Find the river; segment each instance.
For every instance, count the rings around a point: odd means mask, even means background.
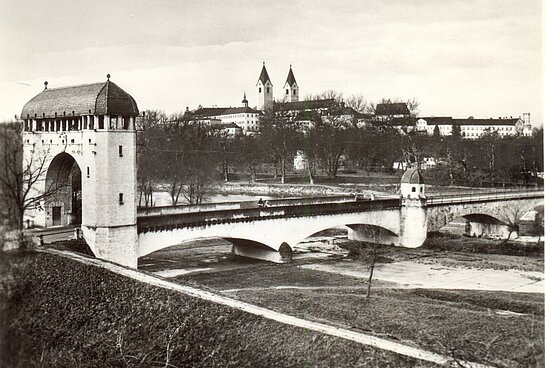
[[[260,199],[260,198],[264,200],[270,199],[281,198],[277,197],[262,195],[234,194],[222,194],[214,193],[204,196],[203,203],[212,203],[235,202],[250,201],[254,200],[256,201]],[[154,206],[168,206],[172,205],[171,197],[169,193],[164,191],[158,191],[153,193]],[[180,205],[185,205],[189,204],[185,197],[180,196],[178,203]]]

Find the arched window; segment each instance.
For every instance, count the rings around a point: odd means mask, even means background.
[[[423,193],[423,187],[421,187],[420,190],[421,193]]]
[[[412,188],[412,192],[416,192],[416,187],[413,186]]]

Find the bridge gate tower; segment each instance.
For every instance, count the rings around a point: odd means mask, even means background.
[[[39,204],[25,213],[25,218],[33,220],[36,225],[46,227],[81,222],[82,235],[97,258],[136,268],[137,264],[136,191],[136,139],[135,120],[139,113],[135,100],[127,93],[110,80],[109,74],[106,82],[58,88],[47,88],[47,81],[44,90],[24,105],[21,115],[23,122],[24,164],[32,161],[34,166],[44,165],[43,176],[31,189],[34,195],[50,191],[52,195],[43,198]],[[78,208],[78,196],[82,208]]]

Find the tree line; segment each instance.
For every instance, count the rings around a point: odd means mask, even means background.
[[[401,167],[421,167],[427,159],[435,164],[427,168],[426,177],[439,184],[475,186],[494,185],[527,185],[535,183],[539,173],[543,171],[543,129],[535,129],[533,136],[501,136],[496,132],[489,132],[477,139],[463,139],[456,127],[452,136],[424,135],[414,131],[408,132],[385,126],[360,126],[354,118],[343,114],[341,104],[322,114],[304,112],[295,116],[288,113],[268,110],[260,117],[260,134],[230,137],[217,128],[185,121],[179,114],[169,117],[158,111],[149,112],[143,122],[144,129],[138,133],[138,172],[142,195],[141,205],[150,205],[153,185],[161,184],[169,192],[175,204],[181,195],[190,203],[201,203],[210,183],[220,180],[229,181],[235,176],[251,183],[256,181],[259,173],[262,177],[277,178],[279,182],[286,183],[289,174],[294,172],[294,160],[297,156],[305,161],[305,169],[296,174],[306,177],[311,185],[317,179],[335,181],[341,169],[366,171],[394,172],[394,162],[402,163]]]

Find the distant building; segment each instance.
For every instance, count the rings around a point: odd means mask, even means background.
[[[259,118],[262,112],[248,107],[248,102],[246,98],[246,93],[242,101],[244,107],[205,107],[199,106],[196,110],[190,111],[187,109],[183,118],[193,121],[205,123],[215,127],[219,124],[225,126],[230,126],[230,124],[236,124],[241,130],[242,134],[256,134],[259,130]]]
[[[389,122],[393,120],[398,120],[410,117],[411,115],[407,105],[407,103],[392,103],[380,103],[376,105],[375,112],[374,120],[377,122]]]
[[[470,118],[434,117],[420,117],[416,122],[416,131],[429,135],[433,135],[437,126],[440,136],[446,136],[452,135],[454,126],[459,126],[461,136],[468,139],[476,139],[487,133],[497,132],[500,137],[514,135],[531,136],[532,132],[532,128],[529,119],[529,114],[525,114],[526,121],[520,118],[491,118],[487,119],[468,117]]]
[[[226,124],[222,124],[214,126],[213,125],[213,129],[217,129],[220,130],[228,136],[231,137],[235,137],[243,135],[243,131],[241,127],[234,123],[230,123]]]

